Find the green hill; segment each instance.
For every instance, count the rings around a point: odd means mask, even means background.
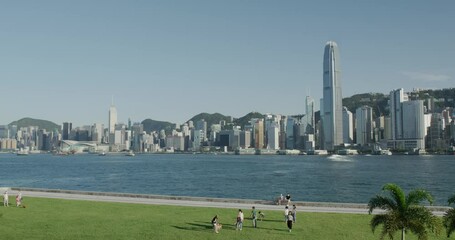
[[[365,105],[369,106],[373,108],[373,119],[380,116],[389,114],[388,106],[388,102],[389,96],[381,93],[363,93],[361,94],[357,94],[343,99],[343,106],[347,107],[352,113],[355,113],[356,109],[360,107]]]
[[[144,131],[145,131],[148,133],[150,133],[154,131],[158,132],[163,129],[167,132],[165,133],[168,134],[177,126],[175,124],[168,122],[152,120],[153,119],[146,119],[142,121],[141,124],[143,124]]]
[[[218,124],[223,120],[227,122],[225,123],[230,123],[231,121],[231,117],[223,115],[219,113],[210,114],[208,113],[201,113],[197,115],[196,115],[189,120],[189,121],[193,121],[194,124],[196,124],[196,122],[202,119],[203,119],[207,122],[207,126],[209,127],[214,124]]]
[[[50,121],[37,119],[29,118],[22,118],[22,119],[10,123],[9,126],[15,125],[19,128],[17,129],[24,127],[36,126],[40,129],[44,129],[48,131],[52,131],[56,130],[61,131],[61,126]]]
[[[241,126],[243,130],[244,128],[244,126],[248,124],[249,121],[253,118],[264,118],[264,114],[262,114],[258,112],[251,112],[242,117],[238,118],[234,120],[234,125]]]

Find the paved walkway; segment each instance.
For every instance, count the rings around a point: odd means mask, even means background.
[[[284,210],[284,205],[275,205],[270,202],[258,200],[209,198],[191,197],[166,196],[160,195],[132,194],[76,191],[62,190],[38,189],[23,188],[4,188],[0,190],[2,194],[7,189],[10,196],[15,196],[20,189],[25,199],[29,197],[50,198],[61,199],[112,202],[139,204],[170,205],[179,206],[202,207],[224,208],[243,209],[250,209],[253,205],[259,210],[275,210],[280,211]],[[297,202],[291,202],[297,205],[300,212],[316,212],[339,213],[364,214],[368,214],[367,204],[331,203]],[[444,207],[431,207],[433,213],[438,216],[442,216],[448,208]],[[375,210],[374,213],[384,212],[382,210]]]

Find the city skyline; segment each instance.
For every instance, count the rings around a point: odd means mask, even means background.
[[[342,85],[344,96],[367,92],[389,93],[391,89],[404,88],[406,92],[416,88],[452,88],[455,74],[454,63],[451,53],[455,51],[452,41],[455,37],[450,25],[455,19],[452,13],[455,3],[448,1],[433,3],[422,1],[385,2],[377,3],[353,2],[303,3],[299,1],[279,2],[274,1],[248,2],[234,1],[224,2],[194,1],[190,3],[182,1],[122,2],[111,3],[82,1],[78,2],[40,1],[42,2],[7,2],[0,9],[0,35],[3,43],[0,47],[0,75],[2,86],[0,123],[5,124],[26,117],[51,120],[59,124],[70,121],[76,126],[98,123],[109,124],[106,115],[111,97],[115,96],[119,122],[140,121],[148,118],[181,124],[200,112],[218,112],[238,118],[252,111],[289,115],[305,113],[305,96],[311,96],[317,104],[322,96],[322,74],[320,50],[328,40],[336,41],[341,48],[343,75]]]

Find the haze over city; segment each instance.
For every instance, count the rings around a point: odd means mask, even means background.
[[[128,118],[138,122],[147,118],[182,123],[201,112],[215,112],[238,117],[252,111],[281,114],[303,114],[305,97],[309,95],[317,101],[322,97],[322,72],[323,49],[326,42],[332,40],[337,42],[340,50],[341,80],[344,98],[357,93],[374,92],[387,93],[396,88],[403,88],[407,91],[417,88],[446,88],[454,86],[455,62],[453,58],[455,34],[453,30],[455,3],[451,1],[399,1],[365,2],[355,1],[308,3],[300,1],[105,1],[16,1],[3,3],[0,12],[0,76],[2,84],[0,124],[6,124],[24,117],[30,117],[54,121],[59,124],[70,120],[76,126],[98,122],[107,124],[107,113],[113,95],[120,122],[126,122]]]

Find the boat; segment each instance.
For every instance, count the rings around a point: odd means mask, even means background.
[[[16,152],[17,157],[18,156],[27,156],[29,153],[29,151],[22,149]]]
[[[358,151],[354,149],[342,149],[338,150],[338,155],[358,155]]]
[[[97,155],[102,156],[106,156],[106,154],[103,150],[103,152],[101,152]]]
[[[135,156],[135,153],[133,151],[129,151],[126,155],[127,156],[132,156],[130,157]]]
[[[383,149],[377,144],[375,144],[373,149],[372,152],[373,155],[388,155],[388,156],[392,155],[392,152],[388,149]]]

